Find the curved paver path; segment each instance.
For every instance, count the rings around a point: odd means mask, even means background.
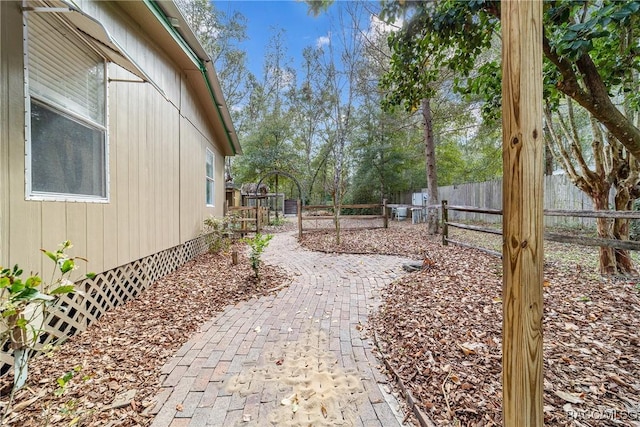
[[[361,337],[361,326],[380,301],[379,290],[402,274],[403,258],[392,256],[327,254],[305,250],[298,245],[293,235],[281,233],[275,235],[262,258],[267,263],[281,266],[293,273],[293,282],[275,295],[255,299],[230,307],[202,326],[200,332],[190,339],[163,368],[163,387],[159,395],[153,427],[176,426],[349,426],[399,426],[403,417],[397,401],[385,391],[386,377],[376,369],[379,362],[371,352],[372,344]]]

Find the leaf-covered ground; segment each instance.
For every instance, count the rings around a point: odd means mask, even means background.
[[[406,223],[391,222],[389,229],[344,230],[340,247],[335,245],[332,232],[305,232],[302,244],[309,248],[337,252],[401,254],[416,260],[431,259],[433,268],[405,275],[387,288],[380,311],[371,320],[370,331],[375,331],[385,356],[435,425],[483,426],[501,424],[501,260],[474,250],[454,246],[442,247],[439,237],[428,236],[423,226]],[[85,332],[63,344],[51,356],[34,359],[27,388],[19,392],[12,412],[5,423],[15,426],[68,425],[77,419],[79,425],[102,426],[148,426],[151,419],[144,414],[158,390],[159,372],[164,363],[200,326],[228,304],[261,295],[289,281],[279,270],[266,268],[258,285],[241,250],[239,266],[231,266],[231,255],[203,255],[156,283],[141,297],[107,314]],[[638,426],[640,415],[640,297],[636,280],[605,280],[598,277],[592,249],[548,245],[550,255],[545,261],[544,398],[546,425],[605,426]],[[55,396],[58,378],[79,367],[60,397]],[[7,402],[7,378],[0,380],[0,402]],[[124,408],[113,408],[124,395]],[[288,223],[283,229],[293,231],[296,225]]]
[[[261,279],[256,281],[243,247],[239,247],[239,264],[231,265],[231,252],[201,255],[155,283],[138,298],[107,313],[82,333],[59,346],[50,354],[33,359],[30,363],[30,375],[26,387],[17,392],[13,408],[6,416],[4,425],[27,427],[50,425],[121,426],[148,426],[152,421],[144,410],[153,406],[153,399],[159,389],[160,370],[164,364],[197,330],[200,325],[230,304],[267,294],[270,290],[289,284],[289,279],[281,271],[266,265],[260,271]],[[11,376],[0,379],[0,414],[4,413],[9,396]],[[62,392],[57,380],[72,371],[73,375]]]
[[[307,248],[332,252],[379,253],[403,254],[418,260],[427,257],[433,262],[431,269],[408,274],[388,287],[380,310],[371,320],[371,329],[376,333],[384,355],[423,410],[437,426],[482,426],[501,425],[501,345],[502,307],[501,260],[476,250],[453,246],[442,247],[440,237],[428,236],[423,225],[391,223],[389,229],[366,229],[343,231],[341,245],[337,246],[332,232],[314,232],[305,234],[303,243]],[[545,263],[544,302],[544,396],[545,424],[556,426],[639,426],[640,422],[640,293],[637,280],[609,280],[599,277],[593,249],[550,244]],[[460,234],[456,237],[463,241],[465,236]]]

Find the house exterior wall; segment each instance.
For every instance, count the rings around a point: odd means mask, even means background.
[[[204,117],[189,80],[159,45],[138,30],[139,26],[115,3],[82,1],[78,3],[83,11],[98,19],[118,42],[164,93],[147,83],[114,82],[108,83],[108,158],[109,200],[105,203],[25,200],[25,96],[23,51],[20,1],[0,2],[0,198],[0,265],[19,263],[25,270],[49,274],[51,262],[39,253],[40,248],[54,249],[62,241],[68,239],[75,245],[70,254],[86,257],[89,261],[78,273],[89,271],[102,272],[181,244],[197,237],[201,230],[202,220],[209,215],[222,216],[225,196],[223,142],[216,141],[209,117]],[[205,155],[207,148],[215,154],[215,207],[207,207],[205,203]],[[111,79],[135,79],[130,73],[109,62],[108,74]]]
[[[8,213],[9,199],[8,184],[9,180],[8,155],[9,126],[0,125],[0,248],[8,248]],[[8,14],[5,10],[4,4],[0,3],[0,124],[9,123],[9,109],[8,107],[9,99],[8,95],[9,79],[8,53],[4,46],[4,42],[9,36],[9,25],[4,24],[4,19]],[[0,265],[7,265],[7,261],[0,254]]]

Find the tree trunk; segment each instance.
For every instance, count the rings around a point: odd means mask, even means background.
[[[334,223],[336,234],[336,246],[340,246],[341,242],[340,229],[340,209],[341,211],[340,201],[336,191],[333,196],[334,218]]]
[[[275,176],[275,215],[276,221],[279,217],[278,208],[278,198],[279,176],[277,173]]]
[[[616,249],[614,251],[617,270],[618,273],[625,274],[637,274],[637,270],[635,269],[628,250]],[[620,188],[616,188],[615,203],[616,210],[621,211],[631,210],[632,208],[633,201],[627,188]],[[620,240],[629,240],[629,219],[615,218],[613,225],[613,238]]]
[[[545,160],[544,167],[545,169],[544,174],[545,176],[549,176],[553,175],[554,168],[553,165],[554,162],[553,155],[550,148],[549,148],[547,144],[545,144]]]
[[[597,68],[588,54],[583,55],[574,63],[582,79],[578,79],[571,62],[558,55],[547,38],[543,37],[544,54],[557,68],[564,77],[558,82],[557,89],[569,96],[591,113],[593,117],[603,124],[612,135],[624,145],[627,150],[636,158],[640,158],[640,130],[618,110],[609,96],[608,91]]]
[[[422,111],[424,122],[425,154],[427,182],[429,193],[429,205],[433,206],[438,204],[438,193],[435,148],[435,142],[433,136],[432,119],[431,115],[430,102],[430,98],[422,98]],[[431,209],[427,208],[427,222],[429,234],[437,234],[439,226],[438,215],[437,209]]]
[[[616,274],[617,270],[616,265],[616,261],[613,249],[608,247],[599,247],[600,269],[600,273],[604,275],[609,275]],[[609,210],[608,197],[608,186],[606,186],[606,191],[604,190],[592,195],[592,199],[596,210]],[[597,232],[599,237],[603,238],[607,238],[611,237],[612,228],[611,227],[611,219],[607,218],[597,218],[596,221]]]

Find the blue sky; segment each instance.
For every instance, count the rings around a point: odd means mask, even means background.
[[[325,14],[315,17],[308,14],[308,7],[306,3],[288,0],[255,0],[251,1],[239,0],[237,1],[214,1],[216,8],[229,14],[236,10],[243,14],[247,19],[247,34],[250,39],[242,43],[242,47],[248,52],[250,70],[260,79],[262,75],[262,68],[265,51],[270,38],[278,28],[284,29],[287,42],[287,57],[292,59],[294,68],[298,68],[302,51],[306,46],[315,46],[319,37],[325,37],[329,34],[330,20]]]

